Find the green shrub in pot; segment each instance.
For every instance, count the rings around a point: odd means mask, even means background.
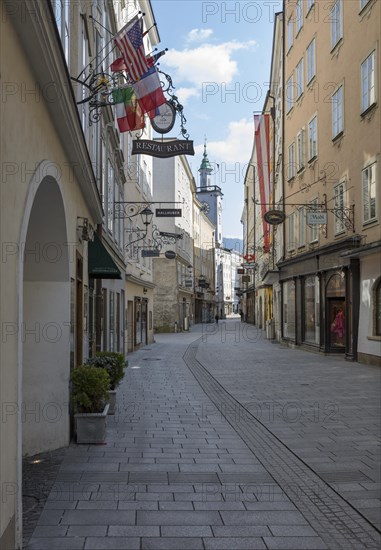
[[[88,364],[96,367],[105,369],[108,373],[110,378],[110,390],[115,390],[119,385],[124,376],[124,369],[126,365],[126,362],[123,355],[115,352],[103,351],[105,352],[97,352],[93,358],[89,359]]]
[[[71,375],[72,389],[72,397],[74,406],[77,413],[99,413],[103,411],[108,400],[108,391],[110,384],[110,377],[106,369],[101,369],[92,365],[82,365],[74,368]]]

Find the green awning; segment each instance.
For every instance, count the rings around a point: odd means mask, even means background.
[[[94,241],[90,241],[88,247],[88,269],[89,277],[105,279],[122,279],[121,273],[111,256],[97,235],[96,233],[94,236]]]

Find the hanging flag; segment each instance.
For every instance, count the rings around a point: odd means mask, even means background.
[[[257,167],[261,206],[264,238],[264,251],[267,252],[270,250],[270,225],[265,221],[264,216],[269,207],[271,191],[270,186],[270,114],[266,114],[259,115],[254,114],[255,136],[255,143]]]
[[[142,28],[142,20],[136,17],[123,28],[115,37],[115,42],[122,54],[126,67],[127,71],[133,80],[137,81],[149,68],[146,57],[144,48]]]
[[[121,57],[117,58],[110,66],[111,71],[114,72],[127,71],[127,67],[124,61],[124,59],[122,55]]]
[[[113,72],[128,71],[128,68],[124,60],[123,56],[121,56],[116,59],[110,66],[111,71]],[[147,56],[146,60],[149,68],[153,66],[159,58],[166,54],[167,50],[168,49],[165,49],[155,54]]]
[[[140,80],[134,83],[133,87],[140,106],[143,112],[148,114],[151,119],[156,115],[156,108],[165,103],[166,99],[163,93],[160,81],[156,68],[153,66],[142,76]]]
[[[126,88],[120,88],[113,91],[113,98],[116,105],[116,115],[119,131],[122,132],[137,130],[141,129],[145,127],[144,119],[144,115],[135,95],[134,90],[130,87]]]

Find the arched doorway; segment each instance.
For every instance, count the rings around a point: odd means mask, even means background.
[[[346,346],[346,325],[347,327],[346,312],[345,273],[343,272],[332,274],[327,283],[326,289],[327,333],[327,339],[328,351],[333,352],[345,352]]]
[[[23,456],[55,449],[67,445],[70,437],[69,420],[70,333],[70,298],[69,248],[65,213],[61,192],[57,182],[52,176],[46,176],[42,180],[33,198],[21,257],[23,277],[21,302],[22,306],[22,318],[20,335],[22,375],[21,386],[22,402],[21,415],[22,451]]]

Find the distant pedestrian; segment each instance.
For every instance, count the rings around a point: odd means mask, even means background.
[[[215,321],[217,325],[219,321],[219,316],[217,313],[215,316]]]
[[[241,322],[243,322],[244,314],[242,308],[239,312],[241,318]]]

